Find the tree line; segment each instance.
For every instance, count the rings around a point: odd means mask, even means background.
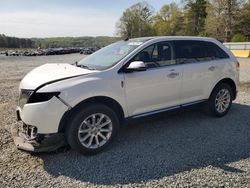
[[[6,36],[2,34],[0,34],[0,47],[7,48],[31,48],[35,47],[35,42],[32,40],[31,39],[19,38]]]
[[[124,11],[116,26],[118,35],[124,38],[130,38],[148,36],[159,36],[178,35],[199,36],[212,37],[222,41],[227,41],[242,42],[250,40],[250,1],[238,0],[182,0],[182,8],[178,7],[176,3],[167,4],[163,5],[159,11],[155,12],[154,8],[145,1],[140,2],[130,7]]]
[[[120,39],[117,37],[97,36],[99,37],[63,37],[47,38],[43,38],[37,39],[39,38],[34,38],[33,41],[35,42],[35,46],[42,48],[59,47],[96,47],[100,48],[105,46],[111,43],[115,42]]]
[[[2,34],[0,34],[0,48],[40,48],[44,49],[49,48],[70,47],[103,47],[120,39],[121,38],[115,37],[108,37],[104,36],[94,37],[65,37],[45,38],[33,38],[29,39],[12,37],[6,36]]]
[[[226,41],[241,42],[250,41],[250,0],[182,0],[181,7],[174,3],[163,5],[159,11],[155,11],[153,7],[145,1],[143,1],[133,5],[125,10],[116,25],[118,37],[66,37],[44,38],[32,38],[30,39],[11,37],[0,34],[0,48],[40,48],[63,47],[102,47],[114,42],[122,38],[130,38],[148,36],[157,36],[180,35],[213,37],[221,41]]]

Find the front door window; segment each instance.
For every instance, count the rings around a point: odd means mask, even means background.
[[[154,44],[146,48],[140,52],[133,58],[131,62],[134,61],[143,61],[145,64],[147,68],[154,68],[166,66],[170,65],[175,64],[175,61],[173,59],[173,50],[172,45],[168,42],[159,42],[161,43]]]

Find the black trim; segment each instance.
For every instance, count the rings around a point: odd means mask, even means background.
[[[170,107],[157,110],[152,111],[139,114],[132,116],[126,118],[127,120],[140,118],[152,115],[157,114],[164,112],[170,111],[173,110],[180,109],[188,107],[193,106],[200,104],[201,104],[207,101],[208,100],[203,99],[205,100],[200,100],[192,102],[187,103],[180,105]]]
[[[21,121],[20,111],[18,110],[16,110],[17,121]]]

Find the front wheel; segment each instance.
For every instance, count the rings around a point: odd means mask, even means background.
[[[221,117],[227,114],[231,106],[232,102],[232,95],[233,95],[231,87],[227,84],[225,83],[221,83],[216,87],[212,93],[208,102],[209,111],[210,111],[212,115],[219,117]]]
[[[70,146],[77,151],[84,154],[95,154],[100,152],[104,150],[111,142],[114,137],[118,131],[119,126],[119,122],[116,113],[110,108],[104,105],[99,104],[95,104],[85,108],[78,110],[75,115],[72,119],[66,133],[67,140]]]

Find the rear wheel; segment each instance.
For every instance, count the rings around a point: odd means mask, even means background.
[[[117,133],[119,128],[119,122],[117,116],[114,111],[110,108],[104,105],[100,104],[95,104],[77,111],[76,115],[72,118],[69,126],[66,133],[67,140],[70,146],[77,151],[84,154],[94,154],[103,151],[111,142],[114,137]]]
[[[232,102],[232,96],[233,94],[232,89],[229,85],[225,83],[221,83],[215,88],[210,97],[208,106],[211,114],[218,117],[221,117],[227,114],[231,106]]]

